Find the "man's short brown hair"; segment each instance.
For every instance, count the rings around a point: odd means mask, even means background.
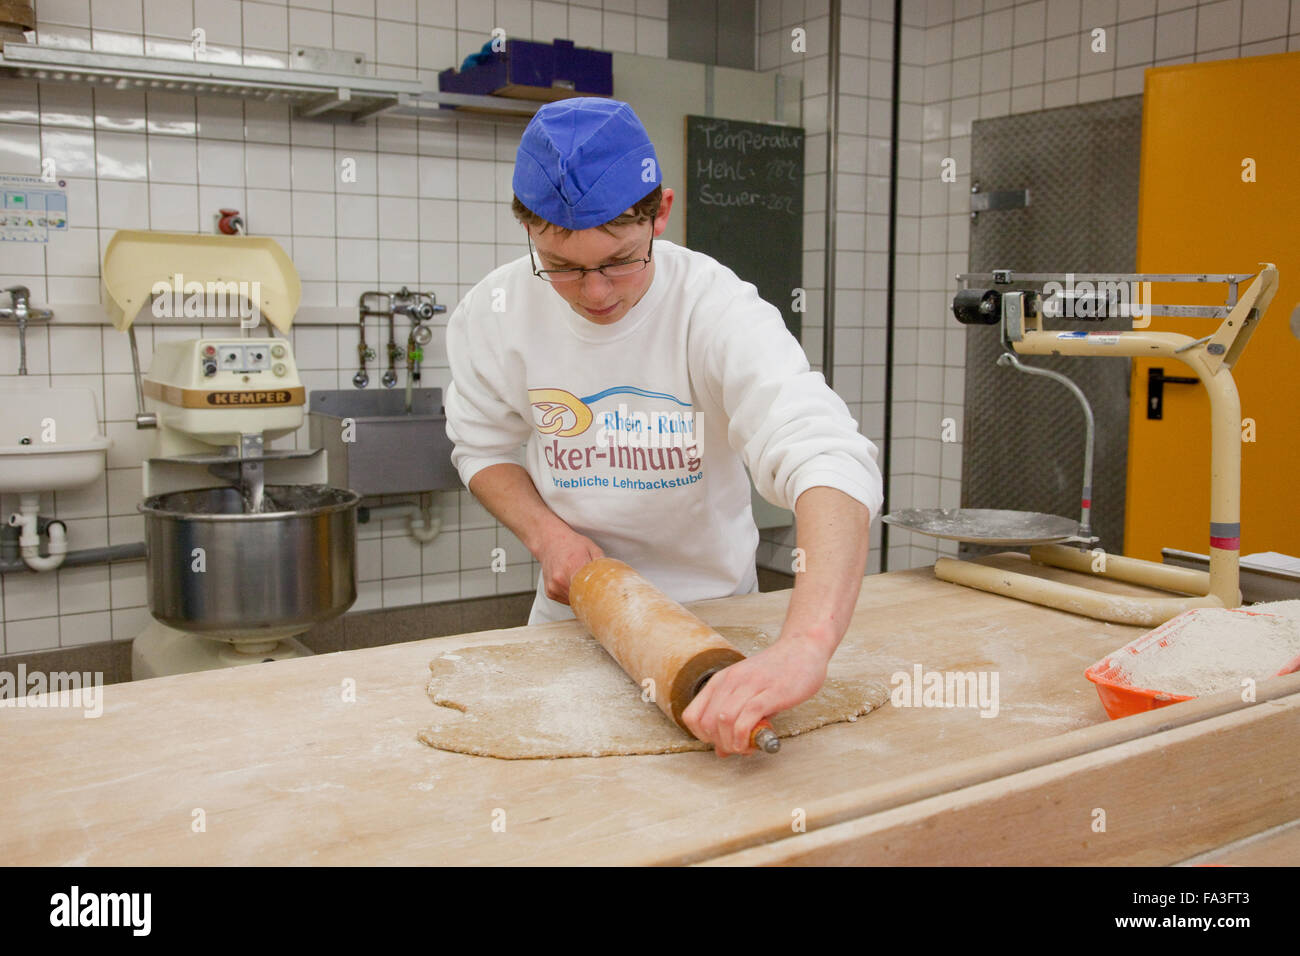
[[[662,186],[656,185],[653,190],[632,206],[630,210],[597,227],[613,235],[610,226],[621,226],[651,221],[657,217],[662,199]],[[512,202],[512,211],[516,219],[525,225],[538,227],[539,234],[550,228],[554,228],[562,236],[566,236],[575,231],[550,222],[532,212],[515,196]]]

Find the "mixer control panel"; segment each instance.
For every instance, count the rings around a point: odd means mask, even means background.
[[[307,391],[299,378],[290,342],[278,338],[214,337],[156,342],[150,370],[143,378],[142,389],[146,398],[153,399],[161,430],[169,435],[163,451],[164,455],[199,453],[203,445],[237,446],[243,434],[263,433],[270,441],[302,426]]]
[[[286,361],[288,351],[285,345],[279,343],[217,342],[204,342],[198,352],[203,376],[210,379],[220,371],[241,375],[270,372],[273,377],[283,377],[289,374],[289,367]]]

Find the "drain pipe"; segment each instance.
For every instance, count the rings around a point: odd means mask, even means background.
[[[46,530],[49,540],[48,557],[42,557],[39,552],[40,542],[38,527],[39,494],[23,493],[20,499],[20,511],[9,516],[9,525],[21,529],[19,540],[21,558],[28,567],[37,572],[57,569],[62,565],[67,552],[66,527],[63,522],[56,519],[49,523]]]
[[[441,532],[441,516],[434,516],[432,506],[413,503],[400,504],[371,507],[357,507],[357,524],[406,519],[408,522],[407,531],[417,541],[426,544],[436,539]]]

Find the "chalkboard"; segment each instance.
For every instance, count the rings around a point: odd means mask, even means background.
[[[789,330],[797,338],[801,336],[802,298],[793,291],[802,285],[804,160],[804,128],[688,115],[686,119],[686,246],[708,254],[756,286],[761,297],[779,309]]]

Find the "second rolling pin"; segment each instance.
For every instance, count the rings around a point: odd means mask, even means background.
[[[576,572],[569,585],[569,602],[573,612],[629,676],[644,689],[649,678],[655,703],[668,718],[688,732],[681,715],[712,675],[745,657],[712,628],[657,588],[626,563],[609,557],[591,561]],[[750,744],[770,754],[779,751],[779,740],[770,723],[763,719],[752,731]]]

